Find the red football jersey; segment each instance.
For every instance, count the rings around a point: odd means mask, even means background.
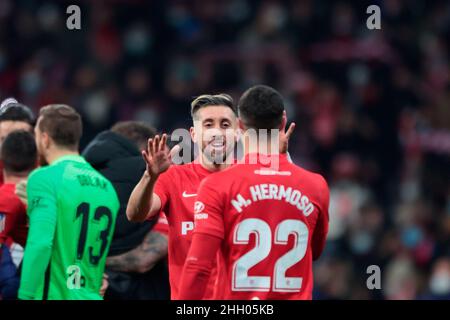
[[[0,243],[8,243],[12,241],[17,243],[24,247],[26,242],[28,231],[28,220],[25,206],[15,194],[15,184],[3,184],[0,188]]]
[[[182,271],[190,245],[192,237],[192,232],[194,228],[194,204],[200,182],[207,176],[212,173],[198,163],[193,162],[188,164],[180,165],[173,165],[164,173],[160,175],[155,186],[154,193],[160,197],[161,201],[161,210],[167,218],[169,228],[168,239],[168,257],[169,277],[171,289],[171,299],[177,299]],[[211,299],[214,293],[217,268],[215,268],[210,277],[211,280],[205,293],[204,298]]]
[[[195,233],[207,234],[223,239],[220,251],[224,264],[219,281],[224,284],[224,299],[311,299],[313,286],[312,261],[320,255],[323,249],[328,229],[328,214],[329,192],[327,184],[321,175],[312,173],[289,162],[284,154],[279,156],[279,169],[273,170],[262,161],[255,164],[248,164],[249,156],[260,160],[259,155],[247,155],[245,164],[239,164],[209,177],[202,182],[195,206]]]
[[[169,233],[168,226],[168,222],[166,217],[164,213],[162,212],[161,212],[156,223],[152,229],[152,231],[155,231],[163,234],[166,236],[168,236],[168,231]]]

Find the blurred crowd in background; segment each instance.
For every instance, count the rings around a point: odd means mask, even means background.
[[[73,106],[82,114],[85,128],[81,149],[97,134],[119,120],[142,120],[164,132],[190,127],[189,104],[193,97],[205,93],[227,92],[237,99],[250,85],[262,83],[275,87],[286,99],[289,120],[297,122],[297,127],[289,146],[294,163],[325,175],[331,191],[329,240],[324,255],[315,265],[315,297],[321,299],[409,299],[450,298],[450,2],[417,0],[355,1],[254,1],[246,0],[138,1],[76,1],[81,9],[81,30],[67,30],[66,25],[66,7],[72,3],[62,1],[0,0],[0,97],[13,96],[36,111],[45,104],[59,102]],[[368,265],[380,265],[382,290],[368,290],[366,284]],[[373,3],[381,7],[381,30],[368,30],[366,8]]]

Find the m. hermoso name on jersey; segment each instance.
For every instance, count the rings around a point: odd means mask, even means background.
[[[277,200],[284,201],[294,206],[303,213],[304,216],[308,216],[314,211],[314,205],[310,202],[309,198],[298,190],[291,187],[285,187],[284,185],[270,184],[259,184],[250,186],[249,188],[251,199],[245,199],[239,192],[235,198],[231,200],[231,203],[238,212],[241,213],[243,208],[249,206],[251,203],[264,200]],[[200,208],[196,208],[198,213],[195,215],[196,219],[203,219],[207,218],[207,214],[201,212]],[[199,204],[195,203],[197,207]]]

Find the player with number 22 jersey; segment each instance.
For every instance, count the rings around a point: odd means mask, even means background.
[[[180,299],[200,299],[209,275],[211,260],[219,249],[222,262],[219,283],[224,284],[221,298],[237,300],[264,299],[311,299],[313,286],[312,261],[318,258],[324,249],[328,227],[328,214],[329,190],[326,181],[321,175],[310,172],[289,162],[286,154],[279,154],[276,149],[268,153],[267,141],[259,140],[257,144],[249,144],[249,128],[282,130],[287,120],[281,95],[272,88],[265,86],[254,86],[241,97],[239,104],[240,117],[239,124],[244,130],[243,138],[245,157],[244,162],[206,177],[200,185],[194,211],[195,225],[192,241],[183,271],[180,289]],[[261,147],[266,142],[266,148]]]
[[[250,165],[238,165],[219,173],[207,177],[201,187],[197,198],[194,234],[201,234],[224,239],[221,250],[225,264],[226,283],[224,297],[228,299],[311,299],[313,282],[312,269],[312,260],[320,256],[324,246],[328,227],[328,188],[326,182],[320,175],[311,173],[288,162],[286,155],[280,155],[280,169],[275,172],[260,164]]]

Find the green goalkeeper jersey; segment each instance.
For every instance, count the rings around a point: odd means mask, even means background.
[[[29,223],[30,227],[24,254],[19,293],[19,299],[102,299],[99,293],[107,255],[112,238],[119,205],[119,201],[113,186],[108,180],[95,170],[80,156],[69,155],[59,158],[50,165],[34,170],[28,179],[27,190]]]

